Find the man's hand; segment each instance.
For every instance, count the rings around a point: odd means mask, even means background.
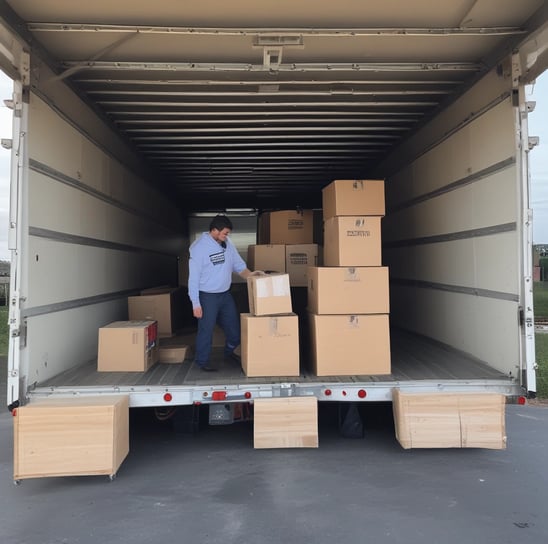
[[[203,315],[202,307],[197,307],[193,308],[193,314],[195,318],[200,319],[204,316]]]
[[[265,276],[266,274],[265,272],[260,270],[256,270],[249,275],[254,276]]]

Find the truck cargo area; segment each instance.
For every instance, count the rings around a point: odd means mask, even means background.
[[[452,0],[447,2],[355,1],[306,3],[293,0],[184,3],[166,0],[153,3],[8,0],[0,2],[0,67],[14,79],[12,165],[9,243],[12,253],[7,405],[25,404],[37,396],[129,392],[131,406],[159,406],[169,402],[180,405],[212,401],[212,392],[224,390],[227,401],[266,396],[313,395],[322,400],[390,400],[393,388],[432,391],[498,391],[507,395],[536,394],[528,157],[536,142],[528,134],[527,115],[534,107],[524,90],[547,67],[548,7],[545,1]],[[235,223],[231,239],[245,260],[248,246],[257,242],[257,217],[266,210],[315,210],[317,245],[322,245],[322,189],[334,180],[385,180],[386,214],[382,221],[382,264],[390,270],[391,375],[318,377],[307,372],[303,357],[300,377],[246,378],[239,367],[219,360],[218,373],[200,373],[188,360],[180,365],[157,364],[145,373],[97,372],[97,331],[106,324],[128,319],[128,297],[161,285],[187,286],[189,246],[216,213],[226,213]]]
[[[197,402],[210,400],[203,393],[225,389],[229,391],[228,400],[244,400],[241,393],[252,390],[254,395],[271,394],[274,388],[277,395],[292,394],[314,394],[322,400],[355,401],[359,400],[356,393],[361,388],[365,389],[370,401],[389,401],[394,387],[424,392],[455,391],[490,391],[510,395],[520,395],[520,389],[513,379],[477,360],[425,338],[402,330],[393,330],[391,334],[392,342],[392,374],[384,376],[344,376],[318,377],[301,366],[302,371],[299,377],[248,378],[243,374],[240,365],[233,361],[224,359],[222,348],[214,348],[212,361],[219,371],[205,374],[188,360],[181,364],[157,364],[144,373],[130,372],[98,373],[95,360],[68,370],[41,384],[30,392],[34,396],[110,393],[117,392],[131,394],[132,406],[149,405],[166,405],[162,395],[168,391],[177,398],[181,392],[187,401]]]

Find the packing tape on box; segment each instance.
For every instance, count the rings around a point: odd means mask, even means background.
[[[354,266],[350,268],[346,268],[345,271],[344,277],[344,281],[360,281],[360,278],[357,270]]]
[[[364,190],[364,184],[363,180],[354,180],[353,185],[353,189],[356,190]]]
[[[274,276],[267,278],[261,278],[261,281],[256,281],[256,293],[258,298],[274,297],[279,296],[285,297],[290,295],[287,277],[286,275],[282,275],[278,276]]]

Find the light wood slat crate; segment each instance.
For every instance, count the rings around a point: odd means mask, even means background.
[[[505,418],[505,396],[495,393],[409,393],[394,389],[393,394],[393,406],[396,436],[403,448],[475,448],[506,449]]]
[[[316,397],[288,397],[286,398],[273,398],[255,399],[254,404],[254,447],[258,449],[265,448],[318,448],[318,424],[317,401]]]
[[[43,477],[89,475],[109,475],[113,478],[129,451],[129,397],[121,395],[111,396],[103,396],[55,399],[39,401],[16,409],[14,417],[14,480]]]

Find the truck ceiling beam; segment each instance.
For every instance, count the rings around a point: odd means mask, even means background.
[[[275,72],[334,72],[338,71],[357,72],[420,72],[431,71],[435,72],[448,71],[455,71],[478,72],[485,68],[482,63],[468,62],[390,62],[340,63],[334,62],[332,63],[295,63],[281,64],[276,67]],[[170,62],[124,61],[97,61],[90,59],[88,60],[61,60],[60,62],[65,68],[78,67],[87,71],[100,70],[133,71],[140,70],[149,72],[154,70],[171,72],[184,71],[197,72],[201,71],[214,72],[259,72],[268,73],[263,64],[237,63]]]
[[[31,32],[68,32],[111,33],[168,34],[226,36],[256,36],[268,39],[284,37],[290,38],[299,37],[356,37],[365,36],[369,37],[436,36],[442,37],[453,36],[502,36],[523,34],[527,31],[519,27],[496,26],[492,27],[420,27],[338,28],[277,28],[195,27],[179,27],[159,26],[92,24],[70,23],[32,22],[27,24],[27,29]],[[300,45],[291,42],[287,43],[280,41],[276,45]],[[271,42],[260,42],[256,46],[272,45]]]

